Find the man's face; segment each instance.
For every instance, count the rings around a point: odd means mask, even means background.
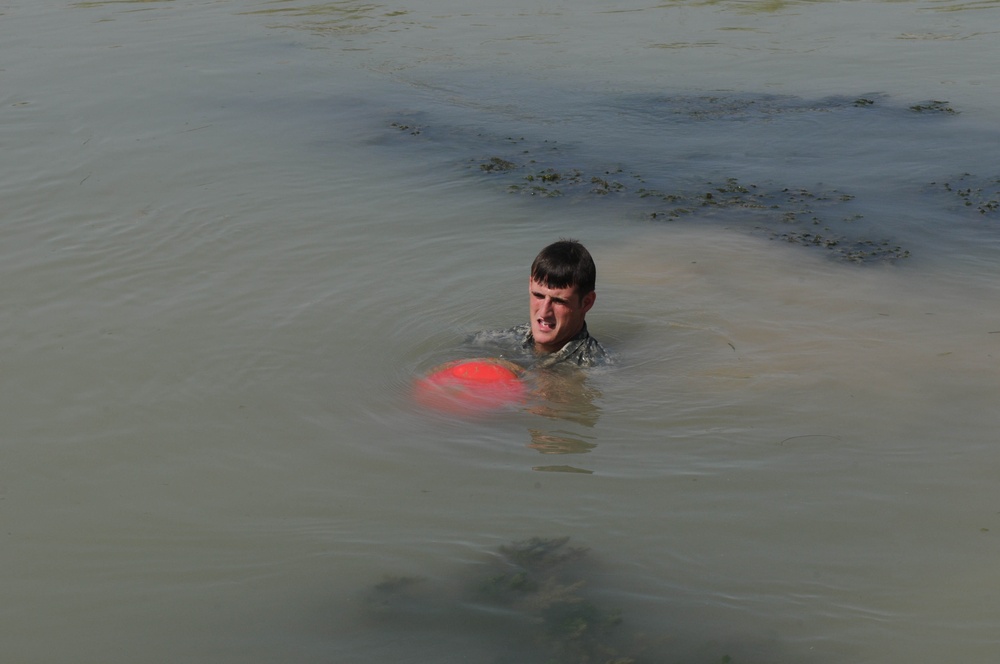
[[[563,288],[552,288],[533,280],[529,280],[530,318],[531,331],[535,342],[536,350],[540,352],[551,353],[559,350],[583,328],[586,314],[594,304],[596,294],[592,292],[582,298],[578,297],[575,287]]]

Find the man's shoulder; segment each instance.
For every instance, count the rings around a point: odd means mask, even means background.
[[[596,338],[588,335],[582,342],[577,350],[573,354],[577,362],[581,366],[592,367],[609,363],[611,358],[610,354]]]
[[[475,333],[467,340],[467,345],[475,350],[478,355],[485,352],[500,358],[512,361],[525,367],[530,366],[534,360],[533,343],[529,324],[524,324],[508,328],[483,330]]]
[[[528,341],[531,335],[530,324],[524,324],[507,328],[482,330],[473,334],[470,340],[473,345],[493,345],[504,346],[514,343],[521,345]]]
[[[610,355],[597,339],[590,335],[585,326],[577,336],[571,340],[559,351],[552,354],[539,363],[544,366],[552,366],[558,364],[565,364],[583,367],[594,367],[610,363]]]

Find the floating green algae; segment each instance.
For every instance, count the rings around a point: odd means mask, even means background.
[[[919,113],[934,113],[957,114],[957,111],[948,104],[950,102],[938,100],[929,100],[929,101],[909,106],[910,110]]]
[[[929,185],[931,189],[940,192],[944,192],[956,198],[962,207],[986,217],[992,217],[1000,213],[1000,176],[986,177],[977,176],[970,173],[965,173],[941,183],[933,182]]]
[[[666,191],[635,185],[644,183],[641,175],[625,174],[622,169],[589,175],[576,167],[561,171],[551,167],[538,169],[536,163],[522,167],[507,159],[495,157],[479,165],[483,172],[508,174],[523,170],[522,181],[508,185],[508,192],[544,197],[629,195],[648,203],[650,208],[644,215],[652,221],[707,218],[722,211],[740,211],[753,214],[741,218],[754,230],[795,245],[825,249],[833,256],[846,262],[892,261],[909,257],[911,252],[888,239],[857,238],[832,230],[832,224],[843,225],[860,220],[863,216],[852,210],[839,214],[836,207],[854,200],[854,195],[839,191],[744,184],[734,177],[718,182],[707,181],[700,189]],[[784,230],[787,225],[822,226],[822,232]]]
[[[484,163],[480,164],[480,170],[487,172],[498,172],[514,170],[518,168],[517,164],[511,161],[506,160],[499,157],[492,157]]]

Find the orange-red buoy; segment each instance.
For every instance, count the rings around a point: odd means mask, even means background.
[[[454,413],[481,413],[499,409],[521,402],[524,398],[525,388],[519,377],[521,369],[512,363],[497,359],[478,359],[451,362],[438,367],[426,376],[417,380],[414,386],[414,398],[422,405],[436,410]]]

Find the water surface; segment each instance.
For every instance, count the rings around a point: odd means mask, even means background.
[[[562,535],[591,548],[588,591],[596,603],[623,611],[622,631],[651,634],[644,662],[901,662],[996,658],[997,459],[998,222],[995,2],[450,3],[156,1],[76,2],[19,0],[0,9],[0,171],[5,423],[0,471],[3,654],[15,661],[545,661],[508,619],[491,620],[470,607],[464,589],[505,542]],[[470,333],[524,321],[526,268],[541,245],[566,234],[583,240],[598,260],[598,297],[588,327],[618,358],[613,368],[588,374],[582,393],[475,420],[421,412],[408,396],[413,377],[464,352]],[[388,574],[424,577],[418,603],[391,616],[372,610],[369,591]]]

